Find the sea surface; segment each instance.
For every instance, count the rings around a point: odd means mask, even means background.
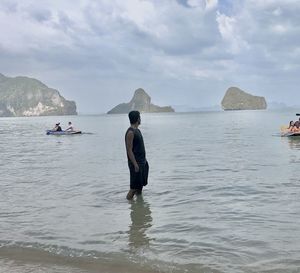
[[[150,168],[149,183],[143,192],[143,197],[130,201],[125,199],[129,186],[129,174],[123,136],[129,125],[127,115],[111,115],[56,117],[0,118],[0,272],[21,273],[30,272],[65,273],[114,272],[179,273],[300,272],[300,138],[285,138],[278,136],[280,126],[297,119],[293,111],[237,111],[229,112],[143,114],[140,128],[143,134]],[[49,136],[44,133],[58,121],[65,127],[69,120],[85,134],[69,136]]]

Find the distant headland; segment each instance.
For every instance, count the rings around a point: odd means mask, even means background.
[[[0,117],[10,117],[33,116],[69,115],[77,115],[76,109],[76,105],[74,101],[69,101],[60,95],[59,91],[48,87],[44,84],[36,79],[20,76],[12,78],[0,74]]]
[[[151,98],[142,88],[138,88],[135,92],[133,97],[129,103],[122,103],[118,105],[106,113],[109,114],[115,114],[128,113],[132,110],[137,110],[144,113],[148,113],[169,112],[174,112],[174,109],[170,106],[166,106],[162,107],[155,105],[151,103]]]
[[[226,92],[226,93],[221,103],[222,108],[225,110],[255,110],[266,109],[267,105],[266,101],[264,97],[254,96],[236,87],[230,87]]]

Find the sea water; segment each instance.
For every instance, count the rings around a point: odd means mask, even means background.
[[[142,114],[141,130],[143,134],[150,168],[149,183],[144,189],[142,197],[129,202],[125,199],[129,186],[129,174],[123,135],[130,124],[126,115],[113,115],[54,117],[0,118],[0,176],[0,272],[133,272],[184,272],[188,273],[231,272],[300,272],[300,138],[283,138],[278,135],[280,126],[296,119],[295,112],[265,111]],[[83,135],[60,136],[46,135],[45,131],[60,121],[64,128],[69,120],[83,131]]]

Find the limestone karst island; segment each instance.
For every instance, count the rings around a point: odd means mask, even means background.
[[[118,105],[109,111],[108,110],[108,114],[121,114],[130,112],[132,110],[137,110],[144,113],[148,113],[169,112],[174,112],[174,109],[170,106],[166,106],[162,107],[155,105],[151,103],[151,98],[142,88],[138,88],[135,92],[133,97],[129,103],[122,103]]]
[[[38,80],[26,77],[7,77],[0,73],[0,117],[10,117],[33,116],[67,115],[77,115],[76,106],[75,102],[66,100],[57,90],[50,88]]]
[[[236,87],[230,87],[226,92],[226,93],[221,103],[223,109],[226,110],[259,110],[266,109],[267,105],[266,101],[264,97],[254,96]]]

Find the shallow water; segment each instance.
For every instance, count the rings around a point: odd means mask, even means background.
[[[150,169],[149,185],[144,190],[143,198],[128,203],[125,198],[130,183],[124,144],[124,134],[128,126],[127,115],[20,118],[0,118],[1,177],[0,206],[0,272],[189,272],[300,272],[300,167],[300,138],[282,138],[277,135],[281,125],[296,117],[294,112],[244,111],[240,112],[216,112],[177,114],[143,114],[141,129],[144,137]],[[69,119],[86,134],[69,136],[47,136],[44,131],[58,121],[65,125]]]

